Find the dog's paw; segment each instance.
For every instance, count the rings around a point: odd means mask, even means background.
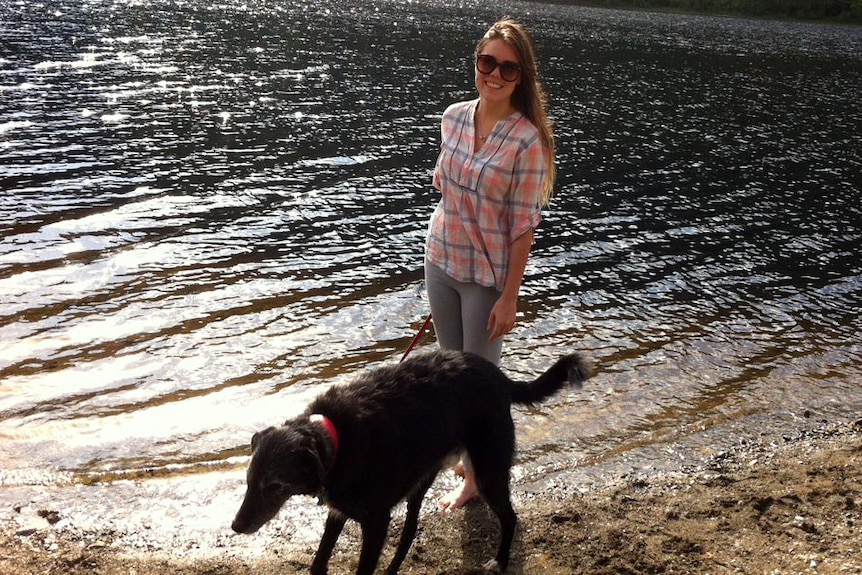
[[[314,561],[312,565],[310,571],[311,575],[328,575],[328,564],[324,563],[323,565],[318,564]]]
[[[483,570],[487,573],[499,574],[503,572],[497,560],[493,559],[483,564]]]

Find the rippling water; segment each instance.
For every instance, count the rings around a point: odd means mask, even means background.
[[[559,143],[559,187],[537,238],[523,292],[523,315],[504,352],[504,369],[519,377],[532,377],[562,353],[576,348],[594,355],[598,373],[584,392],[565,395],[532,412],[516,411],[521,449],[515,478],[527,483],[563,473],[589,479],[601,463],[665,465],[682,439],[702,449],[718,449],[727,436],[783,425],[798,417],[848,418],[862,409],[862,262],[862,115],[862,30],[858,28],[618,12],[537,4],[367,0],[263,1],[1,2],[0,42],[0,486],[19,487],[223,472],[237,488],[250,432],[300,411],[317,392],[379,362],[397,361],[426,314],[421,268],[424,228],[437,197],[430,184],[441,112],[451,102],[473,96],[470,56],[474,42],[500,13],[514,13],[535,32]]]

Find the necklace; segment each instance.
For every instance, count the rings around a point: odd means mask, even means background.
[[[479,140],[484,144],[493,134],[498,121],[493,119],[493,116],[480,118],[478,105],[474,113],[474,117],[475,133]],[[482,130],[480,130],[480,123],[487,129],[489,122],[491,129],[482,136]]]

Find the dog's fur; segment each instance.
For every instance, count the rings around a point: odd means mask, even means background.
[[[577,353],[563,357],[531,384],[512,381],[490,362],[476,355],[447,351],[416,355],[402,363],[365,372],[349,385],[334,386],[314,400],[303,415],[255,434],[252,440],[252,455],[247,474],[247,491],[231,528],[238,533],[253,533],[274,517],[287,499],[296,494],[316,495],[330,507],[323,536],[310,571],[316,575],[326,574],[328,562],[347,517],[360,523],[363,541],[356,575],[371,575],[376,568],[386,537],[392,508],[405,498],[409,504],[400,541],[387,573],[396,574],[415,535],[422,500],[448,455],[466,452],[472,464],[480,493],[501,523],[501,537],[496,557],[484,566],[488,571],[503,571],[507,566],[517,519],[510,501],[509,476],[516,442],[510,404],[532,404],[544,400],[568,384],[579,387],[590,374],[590,363]],[[325,427],[311,419],[311,414],[322,414],[333,422],[339,437],[337,451]]]

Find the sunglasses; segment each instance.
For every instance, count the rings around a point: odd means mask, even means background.
[[[499,67],[501,76],[503,80],[510,82],[517,80],[520,74],[521,68],[517,63],[509,61],[500,62],[492,55],[480,54],[476,56],[476,69],[483,74],[491,74],[495,69]]]

